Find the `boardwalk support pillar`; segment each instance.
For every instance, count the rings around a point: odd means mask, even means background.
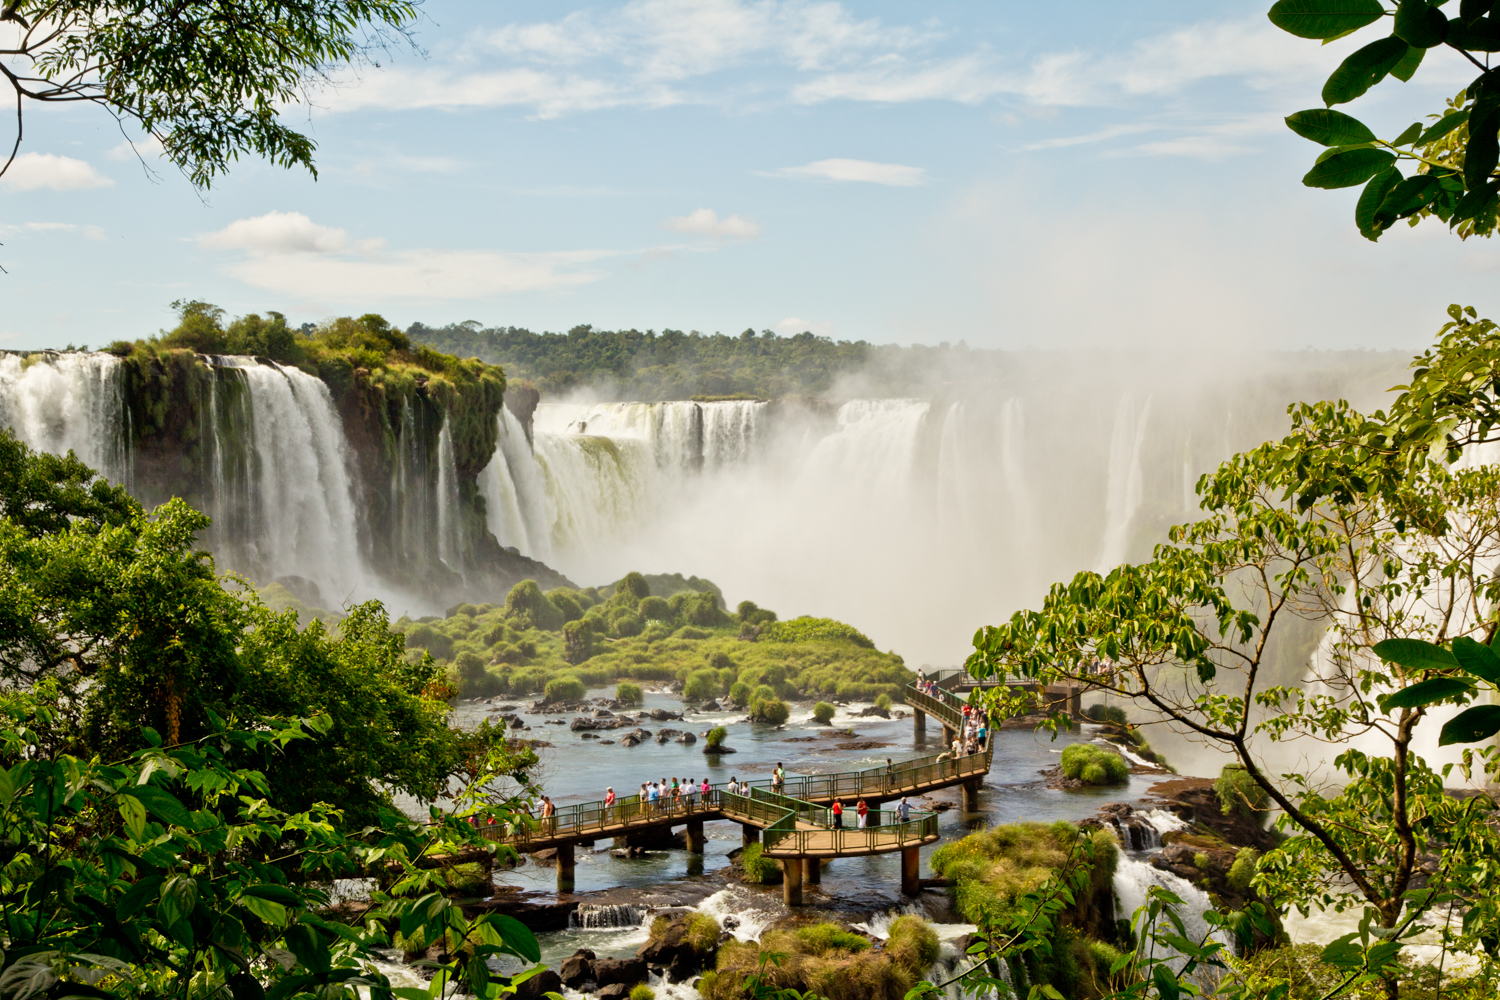
[[[924,736],[926,727],[926,713],[920,709],[914,709],[913,714],[914,734],[919,737]]]
[[[686,849],[690,854],[704,854],[704,824],[702,819],[688,820],[686,827]]]
[[[574,887],[575,873],[575,848],[572,842],[560,844],[557,848],[556,860],[557,864],[557,887],[559,892],[572,892]]]
[[[804,874],[806,883],[810,885],[817,885],[821,883],[821,870],[822,864],[821,859],[814,857],[810,857],[803,860],[805,870]]]
[[[788,906],[802,906],[802,881],[803,859],[793,857],[782,859],[784,904]]]
[[[962,811],[971,813],[979,811],[978,794],[982,779],[976,779],[961,784],[962,802]]]
[[[760,829],[749,824],[742,824],[742,846],[747,847],[752,844],[760,842]]]
[[[920,893],[920,873],[919,850],[914,847],[902,849],[901,854],[901,890],[904,895],[915,896]]]

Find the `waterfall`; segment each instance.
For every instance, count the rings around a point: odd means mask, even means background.
[[[514,548],[522,554],[546,562],[551,556],[545,489],[541,469],[519,421],[505,406],[498,415],[497,446],[491,461],[479,474],[478,485],[487,505],[487,525],[501,546]]]
[[[263,583],[282,577],[300,577],[316,583],[323,599],[338,604],[367,578],[359,544],[350,459],[341,423],[325,383],[295,368],[263,364],[241,357],[232,364],[246,384],[253,433],[250,439],[251,480],[248,491],[253,503],[239,542],[249,564],[246,569]],[[220,451],[220,467],[234,458]]]
[[[643,924],[650,911],[647,907],[628,904],[582,904],[569,915],[569,927],[579,929],[594,930],[637,927]]]
[[[22,442],[35,450],[58,454],[73,452],[77,458],[113,482],[129,482],[128,417],[123,398],[121,365],[117,358],[103,353],[45,353],[28,355],[0,354],[0,423],[10,428]]]
[[[1110,446],[1105,503],[1105,525],[1097,567],[1100,573],[1106,573],[1125,560],[1129,551],[1130,529],[1143,500],[1141,455],[1151,408],[1151,397],[1137,412],[1127,395],[1121,399],[1118,407]]]
[[[438,438],[438,463],[436,491],[438,550],[440,561],[452,571],[463,574],[463,544],[460,534],[461,516],[456,467],[449,421],[445,419]]]
[[[1170,872],[1155,868],[1149,862],[1121,853],[1112,885],[1116,902],[1116,919],[1131,920],[1136,910],[1145,904],[1149,887],[1155,885],[1167,889],[1184,901],[1178,915],[1182,920],[1188,941],[1200,942],[1209,937],[1224,944],[1232,955],[1234,947],[1232,939],[1220,928],[1211,933],[1203,915],[1214,908],[1207,894],[1194,885]],[[1174,968],[1180,970],[1186,961],[1179,954],[1168,948]],[[1151,946],[1150,941],[1142,941],[1143,949]]]

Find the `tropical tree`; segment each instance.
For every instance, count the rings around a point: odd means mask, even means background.
[[[415,18],[419,0],[9,0],[0,7],[0,72],[13,91],[17,134],[0,173],[11,167],[23,138],[23,114],[29,102],[98,104],[127,130],[137,130],[161,143],[165,155],[198,187],[205,188],[243,154],[256,154],[282,167],[303,166],[315,175],[313,139],[284,123],[285,108],[305,98],[310,86],[327,80],[334,67],[364,61],[375,48],[400,35]]]
[[[1296,112],[1285,120],[1295,132],[1326,147],[1302,182],[1311,187],[1336,189],[1364,184],[1355,212],[1357,228],[1372,241],[1400,219],[1414,224],[1435,215],[1461,237],[1493,235],[1500,209],[1500,67],[1490,68],[1490,54],[1500,50],[1500,14],[1493,0],[1467,0],[1451,5],[1442,0],[1398,0],[1387,7],[1378,0],[1279,0],[1269,11],[1271,22],[1292,34],[1326,43],[1385,21],[1391,31],[1350,54],[1327,79],[1321,94],[1325,107]],[[1370,127],[1334,107],[1352,102],[1389,77],[1405,82],[1413,78],[1430,50],[1452,49],[1479,73],[1458,95],[1389,139],[1380,139]]]
[[[1198,483],[1204,518],[1173,529],[1148,562],[1077,576],[1053,587],[1039,610],[1019,612],[1005,625],[980,630],[968,666],[972,673],[1081,683],[1139,701],[1175,728],[1231,754],[1279,811],[1288,839],[1260,861],[1256,887],[1286,905],[1365,909],[1367,934],[1325,954],[1327,960],[1349,966],[1351,982],[1374,976],[1394,998],[1400,981],[1399,951],[1434,908],[1454,906],[1466,914],[1462,928],[1447,935],[1460,950],[1479,951],[1500,934],[1500,916],[1489,891],[1500,855],[1491,798],[1457,800],[1443,791],[1452,769],[1435,770],[1414,750],[1419,726],[1434,712],[1485,697],[1500,677],[1500,658],[1490,651],[1500,625],[1500,467],[1450,463],[1493,434],[1498,367],[1493,326],[1456,309],[1436,348],[1415,360],[1413,382],[1386,413],[1362,416],[1340,402],[1299,406],[1292,435],[1230,459]],[[1445,742],[1472,742],[1500,731],[1500,718],[1488,706],[1471,708],[1444,730]],[[1500,777],[1496,747],[1468,749],[1460,769],[1468,776]],[[1306,752],[1302,766],[1287,766],[1301,744],[1331,748]]]

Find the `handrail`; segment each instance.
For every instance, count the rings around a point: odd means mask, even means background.
[[[728,782],[712,784],[709,793],[644,802],[639,795],[626,796],[607,806],[600,800],[560,807],[552,818],[523,817],[519,827],[499,826],[483,831],[488,838],[520,845],[536,840],[552,840],[658,824],[661,820],[732,813],[765,825],[766,849],[788,840],[806,845],[814,834],[836,833],[835,846],[851,841],[886,842],[891,833],[917,827],[922,837],[936,834],[936,814],[924,814],[906,823],[888,823],[884,817],[891,811],[872,810],[874,826],[832,830],[830,810],[809,800],[889,798],[933,782],[989,773],[993,752],[993,739],[988,739],[983,753],[953,757],[947,752],[915,758],[890,766],[824,775],[789,776],[778,790],[771,778],[749,782],[750,796],[728,792]],[[936,689],[941,697],[930,695],[909,684],[904,696],[908,706],[927,712],[956,730],[962,726],[962,699],[941,688]],[[799,821],[822,828],[813,831],[798,828]]]

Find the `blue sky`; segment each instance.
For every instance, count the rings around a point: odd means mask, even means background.
[[[397,49],[290,112],[318,141],[319,179],[246,160],[203,196],[143,145],[147,171],[110,118],[89,108],[30,110],[23,159],[0,186],[0,347],[15,349],[135,338],[172,324],[172,299],[205,298],[235,314],[279,308],[295,322],[376,311],[399,323],[468,321],[556,330],[574,326],[801,331],[887,343],[958,341],[985,347],[1418,347],[1431,338],[1451,300],[1493,313],[1500,249],[1481,239],[1462,243],[1433,222],[1368,244],[1352,228],[1354,192],[1313,192],[1299,183],[1318,150],[1283,127],[1284,114],[1317,104],[1322,79],[1363,36],[1324,47],[1279,33],[1265,20],[1266,3],[819,3],[788,0],[640,0],[614,5],[428,0],[415,35],[426,55]],[[1410,85],[1387,82],[1350,108],[1383,134],[1394,134],[1469,80],[1456,58],[1432,58]]]

